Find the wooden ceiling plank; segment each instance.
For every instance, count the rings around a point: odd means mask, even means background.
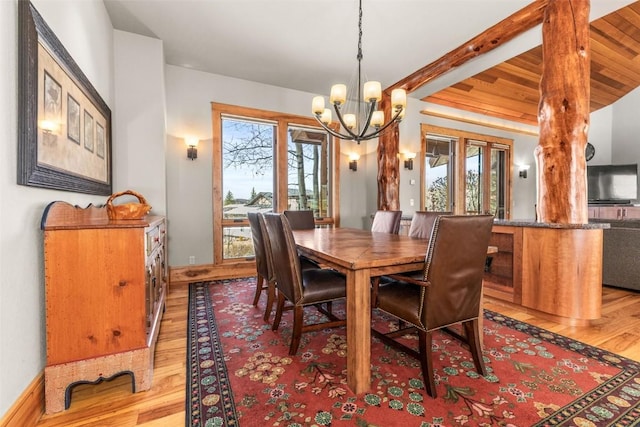
[[[538,88],[531,88],[514,82],[508,78],[499,80],[497,84],[491,85],[481,81],[471,80],[476,82],[473,91],[479,93],[483,96],[490,95],[498,96],[507,99],[522,101],[529,103],[532,101],[537,102],[539,95]],[[500,91],[495,90],[499,87]]]
[[[448,99],[461,105],[469,105],[474,104],[491,105],[493,111],[508,111],[510,110],[528,113],[532,111],[537,115],[537,106],[526,102],[515,100],[508,100],[504,97],[491,94],[479,94],[475,92],[467,93],[462,93],[458,92],[452,87],[446,94]],[[429,102],[433,102],[434,99],[441,99],[439,95],[427,97],[424,101]]]
[[[492,118],[497,118],[509,121],[512,121],[532,126],[537,126],[537,117],[529,114],[525,114],[517,111],[508,111],[498,114],[490,108],[493,106],[488,106],[489,108],[482,108],[482,106],[473,105],[461,106],[455,103],[452,103],[447,100],[442,100],[442,102],[433,103],[435,104],[470,112],[483,115]]]

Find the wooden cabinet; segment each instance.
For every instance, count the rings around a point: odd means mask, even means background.
[[[497,298],[518,304],[521,304],[521,286],[522,260],[521,256],[522,238],[523,227],[518,227],[499,226],[493,225],[492,234],[489,245],[497,247],[497,252],[492,254],[488,255],[485,267],[485,271],[483,283],[484,294]]]
[[[544,315],[550,315],[553,320],[565,324],[584,326],[601,316],[603,227],[574,225],[561,226],[532,223],[530,227],[525,224],[513,225],[494,225],[490,245],[498,247],[498,253],[490,255],[492,261],[486,265],[483,283],[484,294],[489,296],[516,304]],[[511,221],[500,221],[507,224]]]
[[[105,208],[88,207],[84,209],[61,202],[54,202],[47,207],[43,216],[46,313],[46,338],[47,360],[45,370],[46,413],[58,412],[69,407],[72,387],[79,383],[96,383],[124,373],[132,375],[133,392],[148,390],[151,385],[153,371],[154,349],[164,308],[167,274],[166,249],[166,225],[163,217],[148,216],[141,220],[109,220]]]
[[[589,218],[600,219],[622,220],[627,219],[640,219],[640,206],[589,206],[588,208]]]

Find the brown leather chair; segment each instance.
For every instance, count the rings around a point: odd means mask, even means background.
[[[293,329],[289,352],[290,356],[296,354],[300,343],[301,334],[305,332],[345,325],[345,320],[336,318],[331,311],[331,302],[346,297],[346,280],[344,276],[334,270],[317,268],[309,269],[302,269],[291,228],[284,214],[270,213],[264,215],[267,233],[269,238],[278,295],[276,313],[272,329],[278,330],[286,300],[292,304],[287,308],[293,309]],[[303,314],[304,307],[313,305],[327,317],[330,321],[318,324],[304,324]],[[327,310],[322,306],[323,302],[327,304]]]
[[[308,230],[315,229],[315,222],[314,218],[313,211],[309,210],[286,210],[282,213],[284,213],[288,220],[292,230]],[[314,261],[309,259],[301,254],[300,256],[304,263],[311,264],[316,268],[320,268],[320,265]]]
[[[393,234],[398,234],[400,228],[400,224],[402,213],[402,211],[386,211],[378,210],[374,215],[371,228],[371,232],[381,232]]]
[[[298,230],[315,229],[315,224],[313,211],[309,210],[285,210],[284,213],[288,220],[292,230]]]
[[[256,290],[254,296],[253,305],[257,306],[260,297],[263,290],[267,290],[267,299],[264,316],[264,321],[267,322],[271,314],[276,297],[276,293],[275,278],[271,256],[270,242],[266,232],[266,228],[262,214],[254,212],[248,212],[248,219],[250,224],[256,262]],[[306,269],[317,268],[317,264],[304,258],[300,260],[302,270]]]
[[[275,280],[272,269],[271,254],[267,249],[265,245],[265,239],[261,222],[264,222],[260,213],[250,211],[247,215],[250,224],[256,264],[256,289],[252,305],[257,306],[260,297],[263,290],[267,290],[267,302],[264,315],[264,320],[268,321],[275,299]]]
[[[424,279],[420,281],[409,278],[395,281],[386,286],[379,287],[377,308],[409,324],[409,329],[417,329],[419,340],[419,351],[408,348],[392,338],[408,333],[407,329],[385,334],[373,330],[374,334],[390,345],[399,346],[404,351],[420,359],[427,393],[434,398],[437,396],[433,371],[432,348],[432,332],[458,323],[462,324],[465,338],[459,334],[453,334],[458,338],[468,343],[476,369],[482,376],[487,375],[482,356],[479,322],[480,304],[485,260],[493,223],[493,215],[478,215],[476,216],[439,216],[436,220],[431,236],[425,259]]]
[[[426,239],[430,238],[434,223],[437,217],[443,215],[451,215],[451,212],[429,211],[416,211],[412,218],[408,234],[409,237],[422,238]]]

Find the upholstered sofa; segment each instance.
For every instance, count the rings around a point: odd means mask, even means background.
[[[608,222],[612,228],[604,229],[603,242],[603,284],[607,285],[636,290],[640,290],[640,220],[602,220],[599,222]]]

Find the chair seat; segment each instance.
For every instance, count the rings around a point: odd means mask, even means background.
[[[420,318],[420,312],[422,300],[420,298],[420,286],[403,282],[396,281],[392,282],[388,282],[378,288],[378,308],[403,320],[416,326],[420,327],[421,323]]]
[[[302,285],[304,290],[301,302],[303,305],[320,303],[346,297],[346,289],[344,276],[336,271],[328,269],[315,269],[302,270]]]

